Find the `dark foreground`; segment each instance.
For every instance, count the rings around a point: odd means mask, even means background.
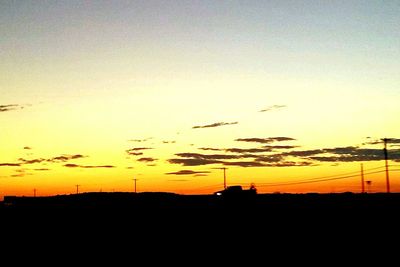
[[[300,248],[306,243],[318,247],[322,244],[330,244],[332,240],[352,249],[354,241],[366,240],[366,246],[372,239],[377,244],[381,244],[379,240],[396,238],[400,223],[400,193],[383,194],[266,194],[227,196],[205,195],[181,195],[166,193],[84,193],[76,195],[64,195],[49,197],[6,197],[0,208],[0,224],[3,236],[11,235],[11,239],[19,245],[27,240],[45,239],[48,245],[72,240],[76,246],[105,246],[109,248],[127,243],[129,247],[136,246],[160,250],[173,248],[174,244],[181,248],[189,248],[191,244],[205,244],[208,248],[222,244],[242,249],[246,248],[271,246],[285,250],[289,247]]]
[[[169,214],[173,216],[221,216],[228,215],[251,219],[255,217],[259,218],[264,217],[272,219],[276,216],[306,215],[311,216],[323,215],[342,216],[389,216],[393,214],[397,215],[400,210],[400,193],[387,194],[383,193],[369,194],[342,193],[336,194],[258,194],[250,195],[242,194],[225,196],[207,195],[180,195],[171,193],[155,192],[147,193],[86,193],[71,195],[60,195],[48,197],[17,197],[9,196],[5,198],[0,208],[0,213],[4,215],[13,215],[36,214],[44,215],[49,214],[57,215],[64,214],[79,214],[83,215],[104,214],[112,214],[122,216],[128,216],[140,220],[140,215],[164,215]]]

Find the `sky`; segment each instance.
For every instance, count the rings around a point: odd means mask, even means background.
[[[374,1],[292,1],[286,0],[272,1],[172,1],[151,0],[141,1],[0,1],[0,180],[0,197],[7,195],[39,195],[69,194],[79,192],[115,191],[132,192],[137,178],[137,191],[163,191],[184,194],[209,194],[223,188],[223,168],[226,168],[226,185],[255,186],[261,193],[282,192],[296,193],[317,192],[361,192],[361,164],[363,164],[367,192],[383,192],[387,191],[382,137],[391,139],[387,142],[391,192],[400,192],[400,106],[400,0]]]

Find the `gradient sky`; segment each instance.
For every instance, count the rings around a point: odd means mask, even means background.
[[[213,192],[222,188],[223,177],[221,167],[227,167],[227,184],[241,184],[247,188],[253,181],[260,192],[360,192],[360,163],[364,163],[366,179],[372,181],[370,192],[386,191],[381,137],[394,138],[388,143],[391,169],[391,191],[400,191],[400,139],[399,117],[400,113],[400,1],[248,1],[148,1],[0,1],[0,148],[0,195],[32,195],[35,187],[39,195],[74,193],[78,183],[81,191],[133,191],[133,178],[138,179],[138,191],[166,191],[188,194]]]

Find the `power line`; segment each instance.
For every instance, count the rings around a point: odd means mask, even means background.
[[[309,181],[305,180],[296,182],[278,183],[263,184],[259,184],[257,185],[258,187],[275,186],[282,186],[291,185],[304,184],[320,182],[345,179],[357,177],[358,175],[359,174],[355,175],[351,175],[339,177],[329,178],[317,180],[313,180]],[[368,175],[385,172],[385,170],[381,171],[378,171],[366,173],[364,173],[364,175]],[[391,170],[394,171],[400,171],[400,169],[394,169],[396,170]]]
[[[332,178],[346,176],[353,174],[354,174],[354,177],[358,175],[360,173],[357,171],[352,171],[354,172],[350,172],[333,175],[325,176],[310,178],[303,179],[295,181],[292,182],[296,182],[311,181],[318,180],[328,178]],[[378,167],[366,169],[367,171],[379,169],[384,168],[384,166],[380,166],[382,167]],[[266,185],[273,184],[277,184],[275,183],[261,183]],[[293,183],[289,181],[287,182],[283,182],[280,184],[289,183]]]

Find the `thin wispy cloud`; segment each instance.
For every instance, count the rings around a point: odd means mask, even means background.
[[[32,169],[35,171],[48,171],[52,169],[47,168],[39,168],[37,169]]]
[[[266,165],[260,162],[254,161],[235,161],[231,162],[224,162],[223,165],[228,166],[232,166],[249,167],[265,167]]]
[[[267,112],[280,109],[288,107],[285,105],[271,105],[273,106],[269,106],[259,111],[260,112]]]
[[[0,167],[18,167],[22,165],[19,163],[0,163]]]
[[[199,166],[213,164],[222,163],[222,161],[218,160],[207,159],[195,158],[174,158],[172,159],[168,159],[167,161],[172,164],[180,164],[184,166]]]
[[[216,123],[209,124],[207,125],[193,126],[192,129],[211,128],[224,126],[231,125],[235,125],[239,123],[237,122],[218,122]]]
[[[163,144],[174,144],[177,142],[174,140],[170,141],[162,141]]]
[[[164,173],[167,175],[190,175],[207,174],[211,172],[207,171],[201,171],[185,170],[179,170],[181,171],[174,172]]]
[[[22,148],[25,150],[31,150],[32,148],[33,147],[26,146]]]
[[[382,145],[384,144],[384,140],[382,139],[377,139],[373,140],[363,143],[363,145],[378,145],[378,144]],[[400,144],[400,139],[398,138],[386,138],[386,143],[389,144]],[[368,138],[366,139],[370,139],[372,138]]]
[[[269,137],[267,138],[241,138],[235,139],[235,141],[246,142],[253,142],[258,143],[267,144],[275,142],[291,141],[295,141],[296,139],[289,137]]]
[[[143,151],[145,150],[149,150],[154,148],[148,147],[134,147],[136,148],[131,148],[127,150],[126,151],[127,154],[131,156],[138,156],[143,155]]]
[[[80,154],[70,155],[65,154],[60,156],[54,157],[53,158],[46,160],[49,162],[65,162],[70,160],[77,159],[85,158],[88,157]]]
[[[24,109],[25,107],[24,105],[14,104],[9,104],[7,105],[0,105],[0,112],[6,112],[16,110]]]
[[[199,150],[212,151],[224,151],[224,149],[214,148],[204,147],[200,147],[202,148],[198,148]]]
[[[47,162],[54,163],[59,163],[77,159],[85,158],[88,157],[80,154],[71,155],[65,154],[64,154],[62,155],[47,159],[43,158],[29,159],[19,158],[20,164],[35,164]]]
[[[218,154],[209,154],[191,153],[178,153],[174,155],[176,155],[180,157],[186,158],[205,159],[217,160],[218,159],[236,159],[240,157],[236,155]]]
[[[109,165],[87,165],[71,164],[65,164],[64,167],[73,168],[85,168],[89,169],[98,168],[114,168],[117,166]]]
[[[224,150],[227,152],[243,154],[248,153],[262,153],[274,151],[270,148],[251,148],[247,149],[237,148],[229,148]]]
[[[127,141],[132,142],[138,142],[139,143],[148,141],[154,138],[150,137],[149,138],[139,139],[131,139]]]

